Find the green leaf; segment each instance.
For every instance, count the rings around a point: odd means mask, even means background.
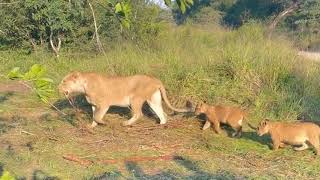
[[[121,4],[122,3],[117,3],[115,6],[115,13],[117,13],[117,14],[123,11]]]
[[[38,64],[34,64],[36,65],[33,65],[29,71],[25,73],[24,78],[22,79],[29,80],[30,80],[42,77],[45,73],[45,68],[44,68],[40,65]]]
[[[20,68],[18,67],[16,67],[12,69],[7,75],[7,76],[9,79],[13,79],[22,78],[23,76],[20,71]]]
[[[12,176],[10,174],[8,171],[4,171],[2,177],[1,175],[0,180],[14,180],[16,179]]]
[[[177,3],[182,13],[185,13],[186,9],[186,7],[185,0],[176,0]]]
[[[165,4],[168,6],[170,6],[172,4],[171,0],[164,0]]]
[[[193,0],[185,0],[185,4],[190,8],[194,3]]]
[[[54,91],[52,88],[53,80],[49,78],[44,77],[46,72],[46,69],[42,66],[38,64],[36,64],[31,67],[29,71],[23,74],[20,73],[20,68],[17,67],[12,70],[7,76],[11,79],[17,79],[26,80],[30,82],[32,82],[33,90],[43,102],[47,103],[48,102],[48,98],[52,95]]]

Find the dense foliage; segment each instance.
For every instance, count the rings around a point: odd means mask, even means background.
[[[101,53],[101,48],[108,48],[114,43],[122,43],[125,41],[133,41],[139,44],[145,45],[146,43],[156,39],[161,32],[163,26],[163,22],[172,22],[171,15],[177,24],[182,24],[189,22],[203,25],[220,24],[230,27],[240,27],[245,23],[254,20],[263,22],[267,26],[276,20],[280,21],[275,24],[276,28],[285,32],[298,40],[303,47],[315,48],[319,44],[320,10],[320,0],[276,0],[268,1],[246,0],[177,0],[175,4],[168,0],[162,0],[173,10],[167,9],[162,9],[153,3],[157,1],[148,0],[144,1],[138,0],[98,0],[94,1],[84,0],[29,0],[17,1],[7,0],[3,3],[0,3],[0,48],[21,47],[36,51],[39,49],[46,49],[53,50],[57,56],[61,45],[62,49],[71,48],[88,48],[99,47]],[[281,18],[276,18],[291,7],[292,11]]]

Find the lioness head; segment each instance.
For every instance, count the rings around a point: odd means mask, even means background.
[[[261,136],[269,132],[270,126],[269,120],[268,119],[264,119],[266,120],[261,121],[257,128],[256,129],[258,135]]]
[[[61,82],[58,87],[60,93],[62,93],[67,96],[68,96],[72,93],[83,93],[84,91],[84,83],[82,78],[81,77],[81,73],[79,72],[73,72],[65,76]]]
[[[197,115],[197,116],[201,114],[206,112],[207,108],[206,102],[202,102],[198,104],[197,105],[195,109],[195,115]]]

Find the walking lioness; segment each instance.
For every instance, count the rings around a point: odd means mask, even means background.
[[[270,133],[273,144],[274,151],[280,147],[284,147],[286,143],[287,144],[292,145],[301,145],[301,147],[295,147],[294,150],[304,150],[308,148],[308,143],[313,146],[317,155],[319,155],[320,151],[319,145],[320,127],[314,123],[308,122],[272,122],[267,119],[261,121],[257,129],[257,134],[260,136]]]
[[[132,118],[122,124],[125,125],[130,125],[142,116],[142,107],[145,102],[147,102],[160,120],[160,124],[164,124],[167,122],[165,113],[163,112],[162,103],[162,98],[163,98],[168,107],[174,111],[179,112],[190,112],[192,109],[178,109],[172,106],[167,98],[165,89],[161,81],[155,78],[144,75],[138,75],[123,77],[110,77],[100,74],[95,73],[73,72],[63,78],[63,79],[59,86],[59,91],[67,96],[73,93],[80,93],[84,94],[88,102],[92,105],[93,115],[94,122],[93,120],[91,127],[94,127],[98,124],[106,124],[102,119],[105,114],[112,105],[124,107],[129,107],[130,105],[133,114]]]
[[[241,137],[242,128],[242,124],[246,114],[244,111],[239,108],[235,107],[217,105],[215,106],[211,106],[207,104],[205,103],[207,102],[202,102],[197,105],[195,109],[195,115],[205,114],[207,118],[205,124],[202,129],[205,130],[211,126],[212,123],[214,126],[215,132],[219,134],[221,133],[220,124],[221,123],[227,124],[231,126],[235,131],[232,135],[233,136]]]

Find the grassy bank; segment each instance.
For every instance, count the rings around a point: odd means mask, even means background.
[[[69,72],[75,70],[100,72],[111,75],[130,75],[140,73],[152,75],[162,80],[168,90],[169,96],[174,97],[175,104],[181,104],[186,99],[190,99],[196,103],[201,100],[205,100],[213,104],[232,104],[248,108],[250,112],[249,120],[254,124],[266,117],[276,120],[296,120],[298,116],[304,115],[307,119],[317,120],[320,97],[319,65],[299,58],[291,43],[285,39],[279,38],[269,40],[264,35],[264,30],[260,25],[249,24],[232,31],[219,28],[201,28],[184,26],[164,33],[156,40],[143,47],[130,43],[115,45],[107,51],[105,55],[95,55],[91,53],[62,53],[61,57],[57,59],[46,53],[27,55],[13,51],[0,52],[0,72],[4,73],[16,66],[27,68],[36,63],[44,65],[47,69],[49,74],[57,86],[63,76]],[[312,160],[313,154],[309,151],[299,153],[300,158],[296,159],[296,153],[289,149],[276,152],[270,151],[264,138],[260,139],[251,131],[244,135],[243,139],[232,139],[225,136],[217,136],[210,131],[202,132],[199,128],[202,124],[194,118],[179,118],[172,119],[173,123],[183,122],[182,129],[174,128],[170,130],[160,129],[153,132],[159,135],[163,131],[166,135],[166,141],[161,144],[167,152],[174,150],[169,142],[174,142],[182,140],[181,147],[177,152],[185,158],[168,163],[162,161],[158,167],[166,169],[156,176],[147,176],[148,172],[133,173],[128,170],[138,171],[134,165],[127,165],[128,172],[123,177],[144,177],[157,178],[161,177],[204,178],[225,177],[230,178],[239,177],[294,178],[297,172],[305,171],[298,175],[303,178],[312,178],[319,174],[316,167],[320,166],[319,160]],[[101,157],[125,157],[137,154],[141,155],[159,154],[160,150],[154,149],[150,144],[163,141],[151,135],[137,134],[127,137],[123,131],[130,131],[130,129],[121,127],[118,119],[126,120],[127,116],[107,115],[110,125],[106,127],[99,127],[95,135],[80,134],[79,126],[74,126],[66,121],[63,117],[51,117],[42,119],[26,113],[26,120],[17,119],[17,123],[22,123],[21,127],[36,134],[48,131],[50,135],[54,135],[60,138],[66,138],[63,142],[59,141],[55,143],[47,139],[28,137],[28,141],[32,142],[35,150],[30,152],[22,148],[15,151],[13,155],[4,155],[9,152],[7,145],[1,153],[0,161],[4,163],[5,167],[20,176],[32,172],[33,168],[23,170],[20,166],[29,164],[53,175],[65,178],[72,178],[76,176],[84,178],[92,177],[103,172],[123,172],[118,166],[110,165],[106,166],[96,165],[84,170],[81,166],[74,167],[71,163],[65,164],[63,160],[52,158],[72,151],[85,156],[91,153],[93,147],[82,142],[96,141],[117,131],[117,137],[109,142],[115,144],[104,144],[98,147],[107,149],[100,153]],[[32,97],[20,95],[4,102],[0,106],[6,114],[13,114],[19,103],[27,107],[27,102],[38,111],[51,111],[46,109]],[[12,143],[25,143],[22,137],[9,138],[10,133],[16,133],[17,127],[13,127],[0,135]],[[137,147],[132,147],[132,143],[146,144],[142,137],[151,138],[148,150]],[[153,172],[151,162],[140,165]],[[152,124],[152,122],[141,120],[140,126]],[[90,122],[90,114],[84,114],[86,123]],[[6,122],[4,117],[4,124],[13,123],[12,117]],[[137,148],[136,153],[130,152],[130,148]],[[51,101],[53,102],[59,98],[57,94]],[[76,137],[70,137],[69,132],[73,132]],[[193,172],[197,175],[192,176],[189,172]],[[277,167],[284,169],[281,173]],[[109,146],[116,148],[110,150]],[[196,162],[188,161],[189,158]],[[33,157],[38,156],[40,160]]]

